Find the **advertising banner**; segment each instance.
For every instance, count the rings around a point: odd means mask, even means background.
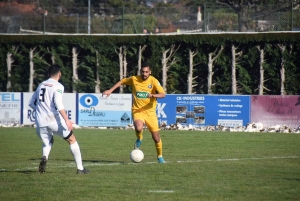
[[[221,95],[166,95],[166,97],[162,99],[158,99],[157,112],[158,118],[160,123],[164,122],[168,125],[178,123],[185,125],[203,126],[210,125],[222,125],[230,127],[239,126],[244,126],[249,123],[250,117],[250,96],[243,96]]]
[[[0,124],[8,125],[9,124],[21,123],[21,93],[17,92],[17,93],[4,92],[0,92]]]
[[[132,94],[112,94],[108,97],[102,97],[102,94],[89,94],[79,93],[78,96],[78,125],[83,126],[94,126],[117,127],[124,127],[131,123],[132,123],[132,116],[131,112],[132,100]]]
[[[76,99],[76,93],[64,93],[63,96],[63,104],[65,108],[68,117],[72,122],[76,123],[76,104],[77,106]],[[23,93],[23,119],[22,124],[27,125],[34,124],[35,122],[35,111],[32,110],[28,105],[29,101],[33,94],[34,93]]]
[[[265,127],[276,126],[274,125],[288,126],[291,128],[297,128],[300,124],[300,96],[292,95],[283,96],[279,95],[264,95],[258,96],[251,96],[251,122],[262,122]]]

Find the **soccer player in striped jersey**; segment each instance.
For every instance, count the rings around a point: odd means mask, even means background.
[[[78,144],[75,136],[73,133],[73,124],[68,118],[62,102],[62,98],[64,91],[64,86],[58,82],[61,77],[61,68],[57,65],[53,65],[48,68],[48,74],[50,78],[42,82],[38,87],[32,96],[29,102],[30,107],[35,110],[36,115],[35,119],[36,127],[36,132],[38,136],[42,142],[42,152],[43,156],[39,166],[39,173],[45,173],[48,159],[54,140],[53,136],[54,134],[59,136],[66,140],[69,143],[71,152],[75,160],[77,167],[77,174],[86,174],[90,172],[90,171],[84,168],[82,164],[82,158],[80,148]]]
[[[110,89],[103,92],[102,95],[108,97],[114,90],[122,85],[128,85],[132,87],[133,100],[132,111],[135,129],[136,136],[137,138],[133,148],[137,149],[140,148],[142,142],[143,136],[143,128],[145,123],[151,133],[156,147],[157,154],[157,158],[159,163],[165,163],[162,154],[162,142],[159,131],[158,120],[156,113],[157,98],[165,98],[165,92],[159,82],[155,77],[151,76],[151,67],[147,64],[143,64],[141,68],[141,75],[133,76],[123,79],[118,82]]]

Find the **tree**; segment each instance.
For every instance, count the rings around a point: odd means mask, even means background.
[[[217,3],[221,5],[225,5],[232,9],[234,12],[238,14],[238,25],[239,23],[238,29],[240,32],[244,32],[248,30],[249,29],[249,25],[251,21],[270,15],[276,12],[281,11],[291,10],[291,7],[296,8],[300,5],[300,0],[245,0],[216,0],[216,4]],[[268,5],[268,6],[273,5],[273,7],[272,8],[268,7],[265,6]]]
[[[220,48],[216,48],[214,52],[210,52],[208,55],[208,65],[207,63],[208,69],[208,87],[207,85],[208,89],[208,94],[213,94],[212,88],[213,84],[212,79],[214,72],[213,73],[214,64],[215,60],[219,57],[222,52],[224,48],[223,44]]]
[[[162,86],[166,93],[167,93],[167,87],[168,71],[172,65],[176,63],[177,61],[175,57],[174,56],[176,52],[179,48],[181,46],[178,46],[175,50],[175,45],[173,44],[172,43],[171,47],[165,50],[163,50],[162,63]]]
[[[194,93],[193,91],[193,87],[197,86],[198,85],[196,82],[196,85],[194,80],[199,76],[193,77],[194,65],[195,67],[194,62],[194,58],[198,53],[198,51],[192,51],[190,48],[189,50],[189,72],[187,81],[188,83],[188,94],[192,94]]]
[[[73,78],[72,76],[73,80],[73,93],[77,93],[76,85],[79,81],[78,76],[78,54],[77,49],[78,48],[74,47],[72,49],[72,60]]]
[[[243,52],[242,51],[238,52],[235,51],[238,49],[233,43],[231,48],[232,54],[232,67],[231,65],[232,71],[232,94],[237,94],[237,85],[236,68],[237,64],[238,64]]]

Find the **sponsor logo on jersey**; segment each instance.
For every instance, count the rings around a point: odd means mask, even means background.
[[[62,90],[58,89],[57,88],[57,92],[62,93]]]
[[[148,98],[149,93],[147,92],[137,92],[136,94],[137,98],[145,99]]]
[[[151,89],[152,87],[152,85],[148,85],[148,88]]]

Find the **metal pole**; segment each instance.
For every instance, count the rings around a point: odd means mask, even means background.
[[[43,34],[45,34],[45,14],[43,14]]]
[[[122,32],[124,35],[124,6],[123,4],[122,17]]]
[[[88,2],[88,34],[90,34],[90,0]]]
[[[291,31],[293,31],[293,0],[291,0]]]
[[[76,28],[76,33],[79,33],[79,16],[77,12]]]

